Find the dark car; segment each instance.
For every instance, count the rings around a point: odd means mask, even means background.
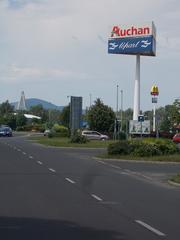
[[[5,137],[6,136],[11,137],[12,135],[12,129],[9,127],[0,127],[0,137]]]
[[[178,143],[180,143],[180,133],[178,133],[174,135],[173,138],[173,142]]]

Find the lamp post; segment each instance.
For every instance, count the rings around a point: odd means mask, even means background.
[[[117,130],[118,116],[118,108],[119,94],[118,95],[119,91],[119,85],[115,86],[117,87],[116,100],[116,112],[115,116],[114,129],[114,140],[118,139],[117,138]]]
[[[122,133],[123,119],[123,90],[120,91],[121,95],[121,126],[120,130]]]

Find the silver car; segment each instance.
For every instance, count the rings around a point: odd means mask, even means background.
[[[93,140],[107,140],[110,138],[106,135],[104,135],[96,131],[84,130],[82,132],[82,136],[84,136],[88,139]]]

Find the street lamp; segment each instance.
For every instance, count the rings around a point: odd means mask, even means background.
[[[123,119],[123,90],[120,91],[121,95],[121,126],[120,130],[122,133]]]

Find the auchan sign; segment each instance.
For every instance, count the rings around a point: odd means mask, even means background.
[[[111,34],[111,38],[121,38],[128,37],[143,36],[152,35],[152,29],[148,26],[141,27],[133,26],[133,25],[128,28],[124,28],[119,26],[113,26]]]
[[[127,25],[129,26],[116,25],[112,26],[108,42],[108,53],[117,54],[137,54],[144,55],[155,56],[156,48],[156,30],[153,22],[141,25]]]

